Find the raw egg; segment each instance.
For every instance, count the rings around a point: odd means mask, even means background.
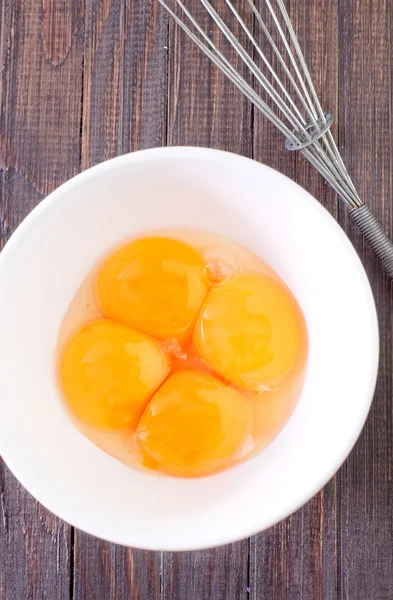
[[[59,334],[58,369],[63,396],[74,414],[76,426],[98,447],[129,466],[186,478],[212,475],[257,453],[272,441],[290,417],[300,397],[308,354],[307,328],[301,310],[292,294],[274,271],[249,250],[213,233],[187,231],[170,233],[132,240],[93,267],[69,307]]]
[[[65,346],[60,363],[60,377],[65,396],[71,408],[83,423],[93,428],[109,430],[118,430],[135,428],[150,398],[168,374],[169,370],[168,362],[158,343],[142,333],[108,319],[103,319],[91,323],[79,330]]]
[[[244,274],[216,287],[208,294],[194,331],[194,343],[197,354],[206,361],[213,370],[234,384],[253,391],[262,391],[276,388],[286,377],[294,365],[299,351],[301,336],[301,316],[295,300],[287,289],[268,278],[250,274]]]
[[[104,315],[127,323],[139,330],[159,339],[175,337],[182,338],[187,337],[197,316],[207,292],[207,282],[205,276],[205,263],[198,251],[183,242],[162,237],[152,237],[135,241],[114,252],[104,263],[98,275],[96,290],[98,303]]]
[[[253,447],[251,433],[253,422],[253,411],[252,404],[243,394],[227,384],[208,374],[190,370],[184,370],[171,375],[156,393],[147,407],[138,425],[137,434],[143,454],[149,465],[155,464],[157,469],[172,475],[187,477],[208,475],[223,469],[242,457]]]

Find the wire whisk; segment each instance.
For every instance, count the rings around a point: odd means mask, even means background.
[[[384,232],[371,210],[361,199],[344,164],[330,129],[333,121],[332,115],[323,110],[292,23],[283,0],[243,0],[242,5],[244,10],[240,13],[233,0],[222,0],[216,4],[227,10],[221,11],[209,0],[199,0],[198,7],[204,8],[209,18],[208,25],[200,10],[193,14],[187,4],[189,0],[159,0],[179,26],[232,82],[275,126],[285,136],[285,147],[290,151],[300,151],[333,188],[350,209],[350,217],[358,226],[374,250],[388,274],[393,278],[393,244]]]

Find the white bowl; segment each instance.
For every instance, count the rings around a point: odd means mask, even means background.
[[[312,196],[282,175],[254,161],[224,152],[193,148],[165,148],[128,154],[104,163],[82,173],[57,189],[32,212],[12,237],[0,257],[0,452],[18,480],[47,508],[76,527],[104,539],[129,546],[155,550],[195,549],[223,544],[257,533],[290,514],[313,496],[337,470],[353,446],[368,414],[376,379],[378,359],[378,328],[374,302],[366,275],[357,254],[338,224]],[[186,480],[156,476],[132,470],[104,453],[79,433],[63,408],[55,376],[54,356],[59,325],[74,294],[93,264],[113,245],[139,232],[188,227],[209,230],[227,236],[253,250],[276,270],[297,296],[307,321],[310,345],[308,371],[304,391],[295,413],[277,439],[260,455],[237,467],[209,478]]]

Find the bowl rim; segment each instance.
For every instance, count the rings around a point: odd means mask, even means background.
[[[253,526],[246,527],[241,533],[223,535],[213,543],[174,547],[171,542],[156,551],[176,551],[199,550],[226,545],[257,534],[275,525],[295,512],[323,488],[340,468],[353,448],[363,428],[371,406],[377,380],[379,359],[379,329],[375,301],[365,269],[353,245],[339,224],[323,205],[301,186],[280,172],[258,161],[230,152],[208,148],[191,146],[173,146],[141,150],[124,154],[102,162],[74,176],[56,188],[31,211],[18,226],[9,239],[0,254],[0,278],[4,269],[9,267],[10,263],[34,228],[35,223],[47,211],[54,210],[58,203],[62,202],[72,190],[104,173],[131,163],[145,163],[152,159],[164,158],[188,158],[215,157],[224,160],[257,163],[261,168],[274,172],[278,177],[286,179],[289,186],[300,191],[303,199],[316,208],[331,225],[342,242],[353,263],[362,284],[368,305],[371,322],[372,336],[371,340],[373,361],[370,365],[368,387],[365,391],[362,409],[348,437],[345,448],[311,487],[299,494],[291,506],[271,521],[269,525],[262,523],[263,519],[256,520]],[[25,484],[26,478],[2,444],[0,436],[0,456],[17,479],[36,500],[56,516],[79,530],[108,542],[130,547],[126,540],[98,534],[78,522],[78,518],[72,509],[57,510],[57,506],[51,506],[39,498],[40,493],[36,485]],[[136,549],[152,550],[151,546],[137,543]]]

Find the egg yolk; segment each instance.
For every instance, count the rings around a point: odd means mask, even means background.
[[[135,428],[150,398],[168,374],[169,366],[165,356],[156,342],[145,335],[108,319],[104,319],[90,323],[77,332],[65,347],[60,364],[60,374],[62,386],[66,397],[74,413],[86,424],[96,429],[117,430]]]
[[[99,273],[96,288],[98,303],[104,315],[121,320],[154,337],[161,339],[173,337],[185,338],[190,331],[207,292],[207,283],[205,277],[205,266],[203,258],[196,250],[184,243],[172,239],[156,237],[137,240],[125,246],[110,256],[104,263]]]
[[[241,458],[252,443],[251,432],[253,421],[253,406],[243,394],[211,376],[200,372],[185,370],[171,375],[156,393],[147,407],[138,426],[137,435],[147,465],[155,464],[157,469],[175,476],[190,477],[208,475],[228,466],[236,460]]]
[[[198,355],[206,361],[213,370],[233,383],[244,388],[255,391],[273,389],[280,384],[293,367],[299,351],[301,335],[301,318],[299,309],[291,294],[272,280],[254,275],[242,275],[213,289],[207,297],[194,331],[194,345]]]

